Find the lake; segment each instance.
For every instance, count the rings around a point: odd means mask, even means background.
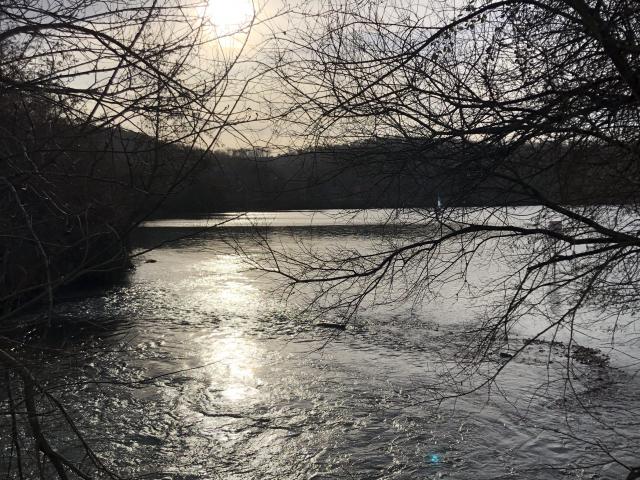
[[[287,212],[216,216],[206,219],[184,219],[149,221],[133,238],[136,253],[160,245],[136,258],[136,267],[125,282],[104,292],[81,292],[56,306],[54,328],[43,338],[36,338],[18,353],[25,362],[33,362],[38,377],[60,398],[104,462],[127,477],[151,479],[369,479],[626,478],[625,469],[611,461],[602,448],[632,464],[639,464],[638,381],[625,357],[637,353],[632,349],[615,356],[606,340],[606,326],[596,325],[580,334],[592,347],[608,347],[612,365],[584,364],[574,372],[578,397],[568,394],[561,346],[541,341],[507,366],[496,385],[459,398],[436,401],[449,393],[436,389],[480,318],[490,299],[458,291],[455,284],[430,301],[377,306],[368,305],[342,330],[317,327],[318,319],[303,313],[303,297],[282,294],[280,277],[249,269],[244,258],[261,254],[252,226],[258,224],[273,245],[286,251],[302,244],[324,250],[339,245],[367,250],[391,235],[403,235],[384,211],[338,215],[334,212]],[[70,458],[78,455],[77,443],[55,414],[42,419],[49,431],[57,432],[54,442]],[[479,285],[501,270],[499,263],[489,254],[468,272]],[[3,416],[3,462],[10,456],[9,417]],[[510,341],[520,345],[534,327],[523,325]],[[497,351],[487,359],[487,369],[506,361]],[[583,411],[580,402],[599,407],[597,415]],[[325,321],[337,321],[328,312]]]

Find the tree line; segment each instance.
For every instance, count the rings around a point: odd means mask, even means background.
[[[635,0],[471,0],[444,2],[356,0],[286,3],[288,24],[273,26],[258,59],[243,58],[244,42],[236,52],[222,51],[196,7],[176,0],[141,2],[64,1],[45,4],[20,0],[0,5],[0,272],[2,329],[35,304],[53,307],[56,289],[85,275],[126,268],[128,232],[148,216],[245,209],[357,207],[417,208],[424,226],[408,238],[386,243],[376,252],[337,251],[305,257],[264,244],[264,256],[251,259],[257,268],[283,276],[291,289],[318,287],[310,306],[351,322],[364,302],[416,301],[433,297],[450,281],[468,285],[468,272],[481,249],[509,253],[509,271],[493,285],[503,298],[479,323],[443,385],[433,385],[437,402],[493,385],[508,364],[537,342],[567,332],[564,386],[576,398],[574,332],[586,322],[611,325],[610,343],[637,341],[638,292],[640,287],[640,37],[640,4]],[[8,395],[2,400],[13,424],[8,478],[70,478],[117,477],[103,465],[55,397],[9,349],[0,347]],[[257,103],[260,120],[269,120],[286,148],[296,148],[297,154],[233,156],[214,151],[223,131],[245,139],[244,126],[255,121]],[[40,423],[42,412],[59,411],[84,453],[85,462],[70,460],[54,449]],[[618,464],[637,479],[638,437],[630,436],[618,450],[594,441],[604,463]],[[508,344],[519,323],[542,318],[542,327],[503,364],[489,363],[489,356]],[[531,222],[522,225],[503,205],[537,205]],[[410,286],[391,299],[386,295],[400,278],[412,278]],[[597,404],[580,404],[595,419],[599,414]],[[638,426],[631,411],[626,426]],[[572,435],[574,425],[564,425],[564,434]]]
[[[487,171],[487,166],[500,152],[489,146],[474,142],[382,138],[377,140],[338,145],[274,156],[250,149],[231,151],[215,151],[205,157],[195,176],[166,201],[157,212],[157,216],[190,216],[229,211],[317,209],[407,208],[464,207],[536,205],[540,200],[525,189],[515,187],[501,177],[501,173],[514,173],[528,180],[528,184],[544,197],[565,205],[633,204],[637,199],[637,191],[628,179],[638,177],[637,167],[624,150],[595,142],[577,147],[557,142],[522,146],[513,152],[506,165],[496,172]]]

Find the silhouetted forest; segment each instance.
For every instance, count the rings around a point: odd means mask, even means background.
[[[498,149],[485,151],[487,147],[472,143],[450,142],[423,142],[419,140],[379,139],[374,141],[362,142],[274,156],[251,150],[218,151],[204,157],[197,174],[163,205],[158,214],[162,216],[192,215],[223,211],[356,208],[409,208],[443,206],[518,205],[539,204],[542,198],[565,204],[627,203],[633,200],[639,175],[635,163],[622,151],[596,144],[573,146],[560,143],[532,144],[507,153]],[[514,186],[514,181],[502,181],[503,174],[522,178],[523,187]]]
[[[21,113],[13,111],[3,126],[8,133],[4,148],[7,161],[0,166],[0,174],[8,180],[0,191],[2,205],[1,230],[8,233],[2,237],[3,264],[2,287],[8,291],[21,293],[11,297],[5,309],[30,297],[43,295],[46,289],[71,283],[75,280],[117,276],[129,267],[128,233],[148,217],[195,216],[220,211],[365,208],[400,208],[538,204],[544,200],[567,204],[631,203],[637,194],[638,166],[622,150],[597,144],[534,143],[509,151],[472,142],[415,139],[383,138],[273,156],[259,149],[209,151],[188,148],[178,142],[168,143],[120,128],[93,128],[71,122],[56,111],[32,98],[29,104],[21,103]],[[15,104],[6,101],[4,110]],[[37,267],[46,260],[47,268]],[[514,178],[522,180],[522,188]]]
[[[2,311],[9,311],[27,301],[47,300],[56,288],[73,283],[77,280],[109,281],[125,272],[130,265],[128,239],[130,232],[163,202],[190,172],[194,164],[186,147],[157,142],[151,137],[119,128],[99,128],[74,122],[52,107],[49,99],[39,100],[37,96],[22,97],[6,95],[0,110],[0,128],[3,132],[2,152],[3,160],[0,164],[0,260],[0,288],[9,294],[2,297]]]
[[[179,1],[13,0],[0,5],[0,412],[0,470],[6,479],[193,478],[410,478],[438,476],[465,478],[540,477],[620,478],[611,467],[640,480],[637,403],[640,259],[640,0],[485,0]],[[368,229],[363,238],[303,235],[276,239],[247,229],[234,245],[185,228],[192,243],[180,244],[178,235],[133,249],[133,232],[151,218],[203,217],[213,212],[372,208],[421,209],[406,216],[416,229]],[[306,333],[308,327],[347,331],[335,350],[316,333]],[[95,301],[66,301],[86,287],[103,292]],[[225,139],[273,146],[223,149]],[[539,205],[523,214],[494,206]],[[147,264],[129,277],[136,261]],[[84,323],[101,333],[82,331]]]

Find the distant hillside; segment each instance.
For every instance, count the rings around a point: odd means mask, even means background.
[[[72,121],[63,115],[55,103],[45,98],[12,96],[7,94],[0,98],[0,242],[0,312],[9,312],[22,305],[49,299],[57,288],[82,279],[108,280],[125,272],[129,266],[128,236],[131,230],[179,187],[192,173],[202,152],[190,152],[183,146],[163,143],[145,135],[118,128],[103,128]]]
[[[387,139],[272,157],[257,155],[253,151],[215,152],[206,156],[193,179],[178,193],[170,198],[159,211],[160,216],[189,215],[220,211],[347,208],[434,207],[438,200],[449,206],[476,205],[512,205],[537,204],[544,198],[564,204],[623,203],[633,200],[637,194],[638,165],[622,150],[605,149],[596,144],[577,146],[550,144],[535,144],[510,152],[487,148],[474,143],[448,142],[404,141]]]

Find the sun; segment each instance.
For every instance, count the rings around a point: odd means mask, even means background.
[[[255,14],[255,10],[253,0],[209,0],[206,13],[210,21],[219,33],[225,35],[230,35],[244,28],[250,24]]]

